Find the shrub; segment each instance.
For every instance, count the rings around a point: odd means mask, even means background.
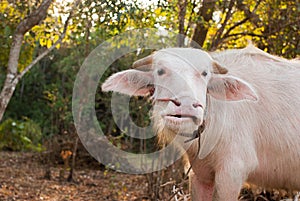
[[[0,124],[0,150],[23,151],[29,151],[27,150],[36,151],[41,151],[42,147],[40,143],[42,138],[42,134],[41,129],[39,125],[33,121],[27,118],[24,118],[24,120],[20,121],[9,119],[6,120]]]

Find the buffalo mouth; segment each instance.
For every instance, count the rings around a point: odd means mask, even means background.
[[[173,121],[181,121],[190,120],[190,118],[193,122],[197,123],[199,120],[200,119],[195,116],[186,114],[170,114],[168,115],[167,115],[164,117]]]

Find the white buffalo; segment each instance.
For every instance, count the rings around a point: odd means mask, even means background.
[[[295,60],[288,60],[267,54],[251,45],[243,49],[225,51],[217,53],[207,53],[201,50],[189,48],[170,48],[157,51],[151,55],[135,62],[133,66],[137,68],[127,70],[114,74],[106,80],[102,86],[102,91],[114,91],[134,96],[149,96],[153,101],[153,114],[154,128],[158,133],[160,143],[169,143],[177,134],[189,142],[193,132],[201,126],[205,126],[204,130],[201,135],[201,150],[197,152],[198,140],[191,140],[187,155],[191,164],[198,153],[192,167],[191,177],[192,201],[232,201],[237,200],[242,184],[246,182],[269,188],[300,189],[300,62]]]

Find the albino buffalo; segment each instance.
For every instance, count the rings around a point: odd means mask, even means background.
[[[108,78],[102,86],[102,91],[114,91],[130,95],[141,96],[149,95],[153,102],[153,115],[154,127],[161,143],[169,143],[177,134],[186,141],[191,138],[187,134],[192,134],[200,126],[206,125],[201,136],[201,148],[198,154],[197,150],[198,140],[192,140],[187,155],[191,164],[196,154],[198,156],[192,166],[191,178],[192,200],[197,201],[232,201],[237,200],[242,184],[246,182],[269,188],[300,189],[300,62],[295,60],[288,60],[270,55],[250,45],[244,49],[232,50],[209,54],[201,50],[189,48],[170,48],[157,51],[151,55],[134,63],[135,69],[126,70],[115,74]]]

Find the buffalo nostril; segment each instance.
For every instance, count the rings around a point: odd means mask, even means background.
[[[198,103],[194,103],[192,106],[195,108],[199,107],[203,108],[203,106],[202,105]]]
[[[173,102],[176,106],[180,106],[182,104],[177,100],[172,99],[171,102]]]

